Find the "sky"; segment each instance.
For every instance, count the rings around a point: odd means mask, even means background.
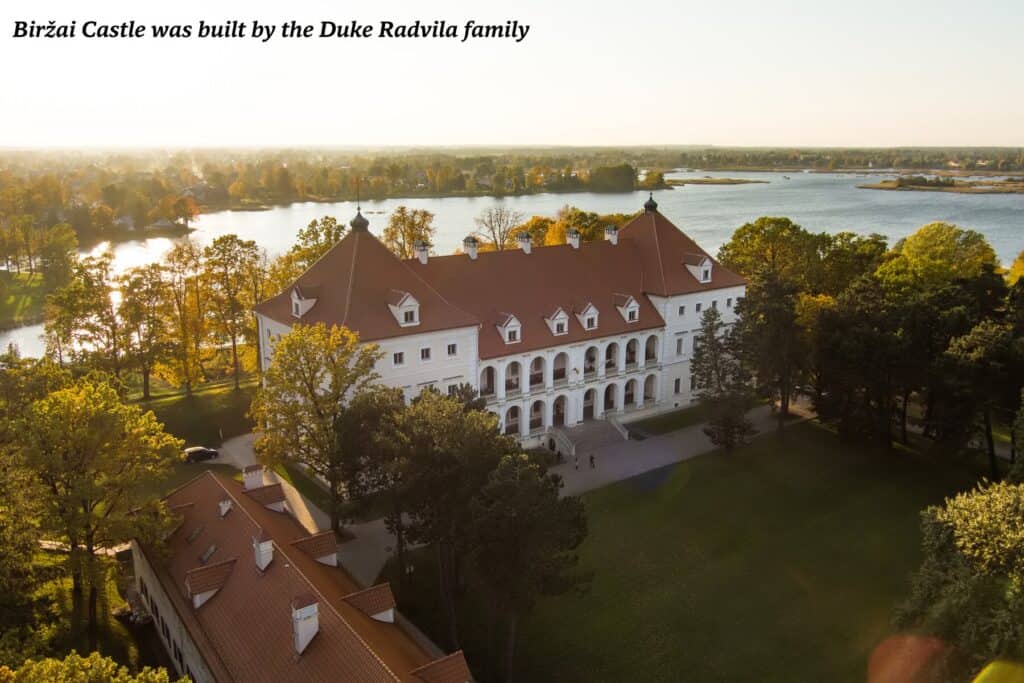
[[[455,1],[184,0],[149,2],[118,0],[36,0],[0,4],[0,147],[25,147],[587,145],[881,146],[1024,146],[1024,93],[1020,41],[1024,31],[1024,1],[851,1],[581,0]],[[13,39],[14,21],[46,21],[119,23],[131,18],[143,24],[239,21],[320,23],[445,20],[455,24],[518,21],[531,27],[525,40],[282,39],[279,35],[267,43],[251,40]]]

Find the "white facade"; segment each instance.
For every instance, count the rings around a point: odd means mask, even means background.
[[[140,545],[132,539],[131,551],[136,588],[153,620],[154,626],[172,662],[178,676],[187,676],[195,683],[213,683],[215,679],[191,637],[175,607],[163,588]]]
[[[501,431],[518,437],[525,445],[538,444],[553,427],[570,426],[613,414],[623,422],[686,406],[697,397],[691,385],[690,366],[694,338],[699,331],[702,311],[717,307],[726,326],[735,322],[735,308],[745,289],[742,285],[667,297],[647,296],[665,322],[663,326],[516,353],[516,343],[507,343],[508,355],[486,359],[479,359],[479,328],[473,327],[399,336],[375,341],[383,354],[376,368],[384,385],[401,388],[409,401],[429,385],[445,394],[462,383],[469,383],[488,400],[488,409],[498,415]],[[260,338],[260,358],[264,371],[270,363],[274,338],[287,332],[289,327],[257,313]],[[628,317],[628,310],[597,311],[598,314]]]

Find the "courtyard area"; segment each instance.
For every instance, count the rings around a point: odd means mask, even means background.
[[[783,441],[772,433],[733,453],[714,453],[656,470],[585,494],[591,533],[582,549],[583,567],[594,572],[593,588],[583,597],[568,596],[544,600],[524,624],[517,655],[519,680],[602,681],[634,680],[755,681],[864,681],[870,651],[889,634],[892,609],[907,593],[909,575],[920,563],[919,510],[973,484],[976,473],[963,463],[933,462],[906,450],[874,455],[841,445],[831,433],[811,422],[787,427]]]

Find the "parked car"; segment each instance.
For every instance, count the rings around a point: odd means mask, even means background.
[[[194,463],[216,458],[219,454],[218,450],[200,446],[194,446],[184,450],[182,458],[185,462]]]

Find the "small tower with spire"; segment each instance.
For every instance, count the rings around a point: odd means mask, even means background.
[[[361,214],[360,185],[360,180],[357,176],[357,214],[350,222],[350,226],[353,232],[366,232],[368,229],[369,221]]]
[[[646,213],[652,213],[657,211],[658,204],[653,198],[653,193],[649,193],[649,198],[644,204],[644,209]]]

